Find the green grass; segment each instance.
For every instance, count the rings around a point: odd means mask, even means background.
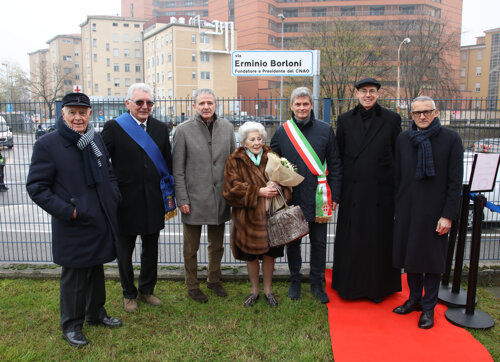
[[[271,309],[261,298],[253,308],[244,308],[242,304],[250,289],[248,282],[228,282],[224,284],[230,295],[226,298],[218,298],[202,284],[209,297],[209,302],[205,304],[194,303],[187,295],[184,283],[171,281],[159,281],[155,292],[163,301],[162,306],[155,308],[143,303],[139,304],[139,313],[128,314],[123,311],[120,283],[116,281],[107,281],[107,310],[110,315],[122,319],[124,327],[113,330],[101,327],[84,326],[84,333],[92,344],[82,349],[72,348],[62,339],[59,324],[59,289],[58,280],[0,279],[0,360],[28,361],[35,360],[84,360],[93,361],[116,360],[221,360],[254,361],[267,360],[326,361],[333,360],[327,316],[327,308],[312,298],[308,290],[308,285],[304,285],[301,300],[294,302],[286,298],[288,282],[274,282],[274,291],[280,303],[279,308]],[[498,326],[486,331],[472,331],[473,335],[489,350],[494,360],[500,360],[499,342],[500,334]],[[479,308],[498,320],[500,316],[499,299],[483,288],[478,288]]]

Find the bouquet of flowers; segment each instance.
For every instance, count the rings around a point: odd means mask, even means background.
[[[270,152],[268,155],[268,160],[266,165],[265,174],[268,180],[269,180],[268,185],[271,183],[275,183],[283,186],[287,186],[291,187],[296,186],[304,180],[304,177],[297,173],[297,167],[291,163],[284,157],[280,158],[277,154]],[[278,196],[273,199],[273,212],[284,206],[283,202],[280,196]],[[266,199],[266,210],[269,210],[270,204],[270,199]]]

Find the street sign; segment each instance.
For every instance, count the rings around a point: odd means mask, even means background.
[[[98,119],[100,122],[104,121],[104,116],[99,116]]]
[[[249,51],[232,51],[232,76],[311,76],[319,74],[319,70],[316,64],[317,51],[308,50],[288,50],[282,51],[260,50],[253,50]]]
[[[13,111],[13,104],[6,104],[6,109],[7,113],[12,113]]]

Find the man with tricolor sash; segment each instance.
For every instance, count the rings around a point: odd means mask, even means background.
[[[292,204],[300,206],[309,225],[310,231],[309,235],[311,247],[310,258],[310,270],[311,292],[321,303],[327,303],[329,299],[323,288],[326,257],[327,226],[332,217],[332,212],[336,207],[340,196],[342,171],[336,140],[333,130],[329,123],[320,121],[315,118],[313,110],[313,98],[312,93],[307,87],[298,87],[291,94],[291,103],[292,117],[279,128],[273,136],[271,142],[271,149],[297,166],[298,173],[305,177],[304,181],[293,189]],[[286,249],[291,279],[288,295],[292,300],[300,299],[302,278],[301,269],[302,260],[301,251],[301,238],[287,245]]]

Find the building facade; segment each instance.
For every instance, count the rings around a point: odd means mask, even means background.
[[[215,21],[211,23],[194,18],[187,24],[183,18],[167,17],[158,17],[150,20],[144,26],[144,70],[145,82],[153,88],[155,98],[178,99],[191,98],[196,90],[202,88],[208,88],[214,90],[218,98],[237,98],[237,79],[231,75],[231,52],[235,47],[235,32],[233,23]],[[174,108],[161,111],[168,115],[174,115],[178,113]],[[220,112],[227,114],[225,109]]]
[[[461,47],[460,71],[460,90],[465,92],[473,98],[480,98],[485,100],[485,102],[478,101],[477,106],[485,107],[489,110],[500,110],[500,105],[498,101],[500,94],[500,28],[497,28],[484,31],[485,35],[476,39],[476,44]]]
[[[122,15],[135,17],[168,16],[182,16],[191,17],[199,14],[204,19],[217,19],[234,22],[238,35],[238,50],[252,50],[281,49],[282,28],[285,50],[305,33],[313,31],[316,23],[328,21],[335,17],[350,21],[360,21],[368,23],[369,28],[379,31],[389,31],[392,23],[406,25],[410,22],[423,17],[444,24],[443,31],[461,33],[462,0],[369,0],[362,1],[346,0],[307,1],[295,0],[185,0],[158,1],[147,0],[122,0]],[[279,88],[280,80],[276,77],[240,77],[238,81],[238,95],[245,97],[253,97],[260,92],[266,94]],[[449,58],[458,80],[459,60],[459,44],[457,43],[455,54],[450,54]]]
[[[87,16],[87,20],[80,25],[82,42],[81,46],[82,66],[81,86],[84,92],[90,96],[121,97],[125,96],[128,88],[132,83],[143,82],[143,41],[142,37],[143,25],[147,20],[127,17],[107,16]]]

